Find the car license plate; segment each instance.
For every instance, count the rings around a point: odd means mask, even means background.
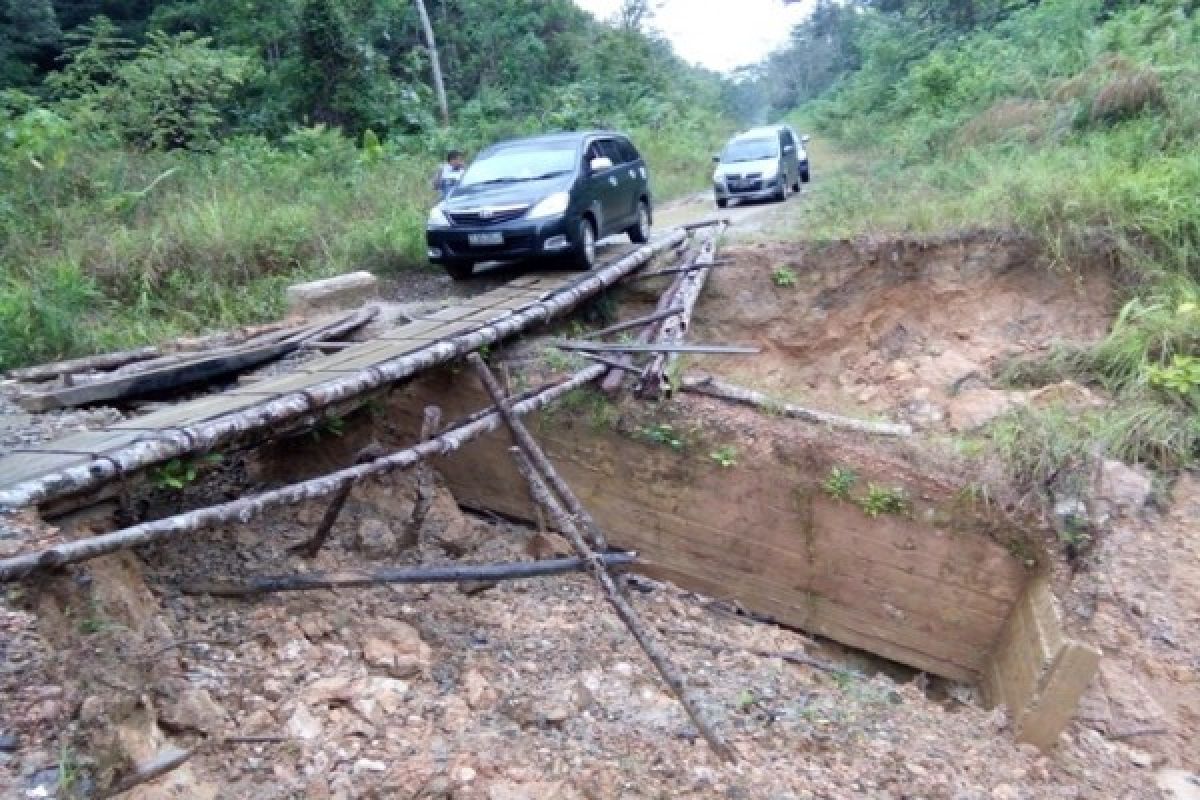
[[[479,247],[503,245],[504,241],[503,233],[497,232],[490,232],[488,233],[476,233],[468,234],[468,242],[471,247]]]

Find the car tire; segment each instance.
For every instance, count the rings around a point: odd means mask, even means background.
[[[582,217],[578,223],[577,232],[577,239],[580,243],[570,258],[570,266],[574,269],[581,271],[586,271],[594,268],[596,261],[596,234],[593,223],[586,217]]]
[[[475,264],[470,262],[459,262],[455,263],[448,263],[444,265],[446,272],[453,280],[460,281],[466,280],[472,277]]]
[[[800,174],[800,178],[802,183],[810,183],[810,173],[807,167]]]
[[[643,200],[638,203],[638,221],[635,225],[628,228],[626,232],[631,242],[637,244],[646,243],[650,238],[651,219],[649,206],[647,202]]]
[[[718,209],[723,209],[727,208],[729,202],[727,198],[715,197],[715,202]]]

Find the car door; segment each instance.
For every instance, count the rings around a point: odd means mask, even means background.
[[[622,207],[625,212],[629,226],[637,222],[638,207],[647,179],[646,169],[640,155],[631,142],[621,136],[614,141],[621,158],[622,176]]]
[[[599,208],[598,239],[621,229],[621,225],[624,213],[622,206],[622,167],[612,139],[604,138],[593,141],[587,149],[585,157],[585,168],[588,172],[588,182],[594,205]],[[598,157],[608,159],[612,165],[602,170],[591,170],[591,164]]]

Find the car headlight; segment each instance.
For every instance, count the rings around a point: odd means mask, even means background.
[[[714,183],[722,183],[724,180],[724,176],[722,170],[716,170],[713,174],[712,179]]]
[[[450,226],[450,222],[439,204],[432,208],[429,214],[427,222],[428,226],[441,227],[445,227]]]
[[[569,194],[565,191],[559,191],[548,196],[536,204],[526,215],[530,218],[540,218],[558,216],[565,213],[569,204]]]

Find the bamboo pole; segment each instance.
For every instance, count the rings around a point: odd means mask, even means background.
[[[718,240],[727,225],[723,220],[718,220],[713,230],[708,231],[701,244],[699,253],[694,263],[702,268],[682,276],[682,282],[675,299],[684,309],[681,314],[665,321],[659,331],[656,343],[662,345],[679,345],[684,341],[696,303],[709,275],[709,266],[714,262]],[[686,350],[663,351],[653,357],[643,372],[642,378],[635,386],[635,391],[654,398],[669,394],[671,390],[667,377],[678,358],[677,354]]]
[[[552,344],[555,348],[566,351],[625,353],[655,353],[659,354],[682,353],[737,354],[757,354],[761,352],[760,348],[750,346],[730,345],[688,344],[665,343],[661,344],[630,344],[602,343],[586,341],[563,341]]]
[[[581,523],[594,548],[602,552],[608,550],[608,544],[602,530],[566,482],[559,474],[535,439],[519,418],[511,409],[511,401],[477,352],[467,356],[481,382],[509,429],[517,445],[548,483],[570,514]]]
[[[635,610],[622,593],[597,554],[590,549],[572,518],[552,495],[543,478],[519,447],[510,448],[519,470],[528,483],[536,504],[545,509],[558,529],[569,541],[579,557],[585,561],[588,570],[600,585],[607,599],[685,710],[688,716],[714,752],[726,762],[736,762],[736,755],[733,749],[705,719],[689,695],[684,682],[642,623]]]
[[[399,545],[400,549],[407,549],[418,544],[421,532],[435,496],[434,478],[433,471],[427,461],[421,461],[416,468],[416,494],[411,517]],[[441,418],[441,411],[439,407],[430,405],[424,409],[419,438],[419,442],[426,442],[437,432]]]
[[[149,436],[108,452],[91,462],[24,481],[0,492],[0,509],[25,507],[92,490],[144,468],[194,453],[219,450],[226,444],[238,438],[268,428],[292,423],[313,413],[455,359],[569,311],[585,299],[607,288],[687,238],[682,228],[667,233],[607,267],[600,268],[574,284],[522,310],[480,328],[432,343],[420,350],[397,357],[351,374],[336,378],[241,411]]]
[[[601,390],[607,394],[612,395],[620,391],[624,384],[627,377],[624,370],[612,369],[601,383]],[[674,299],[683,280],[683,275],[679,275],[660,296],[656,308],[656,312],[665,311],[677,305]],[[654,323],[642,329],[636,338],[634,342],[645,344],[653,340],[660,324]],[[628,356],[622,356],[616,360],[626,365],[632,364],[632,359]],[[685,266],[693,262],[685,258],[684,262]]]
[[[18,580],[40,570],[88,560],[125,549],[175,538],[219,524],[232,522],[247,523],[271,508],[300,503],[337,492],[345,485],[372,475],[410,468],[423,459],[453,452],[471,440],[500,428],[504,421],[497,410],[445,432],[427,442],[403,449],[365,464],[346,468],[331,474],[209,507],[195,510],[80,540],[63,543],[21,555],[0,560],[0,583]],[[608,370],[603,365],[591,365],[570,377],[512,406],[515,414],[527,414],[541,409],[563,396],[597,379]]]
[[[763,410],[767,410],[780,413],[784,416],[841,429],[877,435],[903,437],[912,435],[911,425],[873,422],[854,419],[831,413],[774,401],[760,392],[720,381],[708,375],[696,376],[689,375],[684,378],[681,388],[685,391],[710,396]]]
[[[443,565],[428,567],[342,571],[333,573],[319,572],[253,578],[244,584],[222,581],[186,583],[180,586],[181,593],[190,595],[203,594],[221,597],[247,597],[276,592],[307,591],[343,588],[361,588],[392,584],[412,585],[515,580],[558,575],[586,570],[586,562],[577,556],[553,559],[479,565]],[[636,561],[636,552],[605,553],[599,557],[608,568],[628,566]]]
[[[308,540],[292,548],[291,552],[298,554],[310,559],[315,558],[326,541],[353,489],[353,482],[347,482],[335,493],[313,536]],[[376,443],[372,443],[359,452],[354,459],[354,464],[360,465],[371,462],[382,455],[382,448]]]
[[[681,313],[682,308],[676,307],[628,320],[599,330],[588,333],[581,338],[585,340],[593,340],[656,322]]]

